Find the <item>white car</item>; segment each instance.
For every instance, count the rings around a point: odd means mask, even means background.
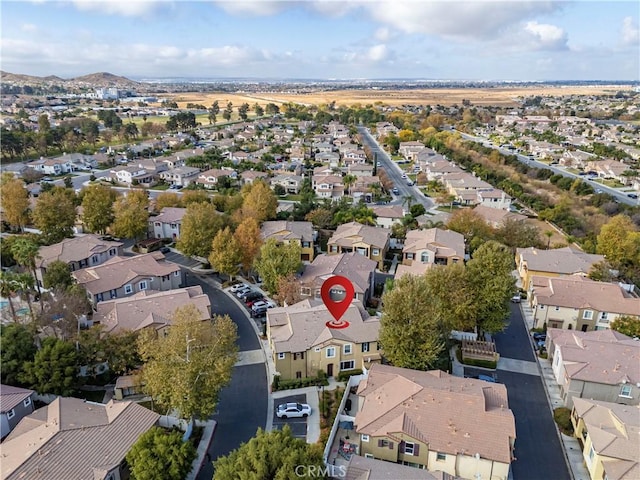
[[[407,174],[405,173],[403,173],[402,176],[403,179],[406,179],[407,178]]]
[[[308,404],[292,403],[287,403],[285,404],[280,404],[277,409],[276,414],[278,418],[295,418],[306,417],[311,414],[311,408]]]
[[[252,305],[252,310],[257,310],[263,307],[270,308],[274,308],[275,304],[274,303],[269,301],[262,300],[257,302]]]
[[[229,288],[229,292],[234,293],[235,293],[241,289],[246,288],[244,287],[249,288],[249,286],[243,283],[239,283],[234,285]]]
[[[244,286],[236,291],[234,293],[236,297],[241,298],[245,295],[252,291],[251,287],[244,285],[246,286]]]

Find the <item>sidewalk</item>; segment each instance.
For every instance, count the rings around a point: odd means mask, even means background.
[[[573,480],[590,480],[590,476],[585,464],[581,448],[577,438],[568,436],[563,434],[556,427],[562,446],[569,471]],[[555,380],[552,369],[551,362],[547,359],[541,358],[536,355],[538,361],[538,365],[551,412],[556,408],[564,405],[561,395],[560,388]],[[523,301],[520,305],[528,330],[533,329],[533,312],[527,301]]]

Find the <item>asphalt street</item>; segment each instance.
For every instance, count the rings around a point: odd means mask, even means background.
[[[509,405],[514,414],[516,423],[515,461],[511,463],[514,480],[563,480],[571,478],[565,459],[546,395],[541,377],[497,369],[497,381],[507,386]],[[505,331],[494,336],[497,349],[502,357],[534,362],[535,359],[524,320],[518,304],[511,304],[510,324]]]
[[[306,394],[301,394],[299,395],[293,395],[276,399],[273,399],[274,406],[273,423],[274,429],[282,429],[285,425],[289,425],[293,436],[297,438],[306,439],[307,431],[307,418],[278,418],[276,415],[278,405],[285,403],[306,403]]]

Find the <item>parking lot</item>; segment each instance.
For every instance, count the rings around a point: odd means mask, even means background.
[[[202,264],[196,260],[171,251],[164,254],[166,259],[171,262],[175,263],[188,268],[194,268]]]
[[[291,429],[293,436],[297,438],[306,439],[307,429],[307,422],[308,418],[291,418],[285,419],[276,417],[276,412],[279,404],[292,402],[306,403],[306,395],[302,394],[298,394],[272,400],[274,401],[273,427],[275,429],[281,429],[287,424]],[[312,412],[313,415],[316,412]]]

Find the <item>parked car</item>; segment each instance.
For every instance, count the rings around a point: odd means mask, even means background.
[[[402,176],[403,179],[406,179],[407,178],[407,174],[405,173],[403,173]]]
[[[255,318],[261,318],[265,317],[268,310],[267,306],[262,306],[255,309],[253,307],[251,310],[251,316]]]
[[[235,292],[236,297],[241,299],[243,296],[252,291],[251,287],[245,286]]]
[[[465,376],[467,378],[477,379],[492,383],[497,383],[497,380],[493,377],[489,375],[481,374],[477,375],[473,375]]]
[[[521,295],[518,293],[511,298],[511,302],[516,303],[521,303],[521,299],[522,299]]]
[[[533,338],[536,342],[541,341],[546,341],[546,333],[542,332],[534,332],[533,334]]]
[[[160,250],[161,253],[169,253],[171,251],[170,248],[165,246],[166,247],[161,247]]]
[[[272,302],[265,299],[261,300],[258,300],[252,304],[252,309],[256,309],[262,307],[270,308],[274,308],[276,305]]]
[[[231,293],[235,293],[239,290],[245,287],[248,288],[250,287],[246,284],[242,283],[238,283],[230,287],[229,290]]]
[[[638,199],[638,195],[634,193],[629,193],[628,192],[627,197],[634,199]]]
[[[257,291],[250,291],[240,297],[245,303],[264,298],[263,294]]]
[[[276,413],[277,417],[282,418],[295,418],[306,417],[311,414],[311,408],[308,404],[292,403],[288,403],[284,404],[280,404],[277,409]]]

